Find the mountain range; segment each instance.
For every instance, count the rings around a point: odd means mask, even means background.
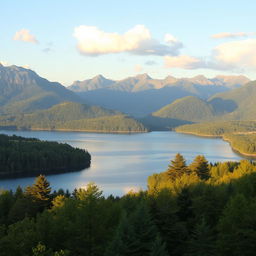
[[[169,76],[164,79],[152,79],[149,75],[144,74],[116,81],[105,78],[101,75],[85,81],[77,81],[67,88],[56,82],[51,82],[41,77],[31,70],[15,66],[4,67],[0,64],[0,126],[7,127],[15,127],[19,129],[46,129],[65,130],[131,132],[137,131],[160,130],[173,128],[183,124],[209,121],[228,120],[256,120],[256,110],[254,101],[256,97],[256,83],[243,76],[219,76],[209,79],[201,75],[191,78],[176,78]]]
[[[169,76],[164,79],[153,79],[147,74],[142,74],[137,76],[128,78],[118,81],[111,80],[99,75],[91,79],[80,81],[75,81],[71,86],[67,87],[89,103],[112,109],[115,109],[134,116],[141,117],[156,111],[160,108],[171,103],[177,99],[188,96],[196,96],[203,99],[207,99],[217,93],[228,91],[242,86],[250,81],[246,76],[216,76],[215,78],[209,79],[201,75],[191,78],[177,78]]]

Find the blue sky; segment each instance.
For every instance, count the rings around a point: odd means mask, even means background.
[[[181,0],[177,1],[165,0],[152,1],[148,0],[132,1],[109,0],[94,1],[46,0],[42,1],[22,0],[11,0],[1,2],[0,43],[0,61],[6,65],[16,65],[28,67],[34,70],[42,76],[52,81],[58,81],[68,86],[75,80],[83,80],[101,74],[109,78],[120,79],[140,73],[147,73],[155,78],[162,78],[168,75],[179,77],[194,76],[200,74],[210,77],[220,74],[244,74],[255,80],[256,62],[256,23],[255,19],[256,1],[235,1]]]

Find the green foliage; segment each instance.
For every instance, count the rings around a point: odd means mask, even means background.
[[[225,134],[223,137],[224,139],[230,142],[232,148],[237,151],[246,154],[252,154],[256,155],[256,134]]]
[[[179,120],[194,121],[206,121],[212,119],[214,115],[214,111],[211,105],[204,101],[194,96],[188,96],[177,100],[170,104],[153,113],[152,115],[157,117],[166,118],[170,118]]]
[[[191,238],[188,243],[188,253],[185,255],[192,256],[212,256],[216,255],[215,252],[215,238],[213,234],[213,231],[210,226],[207,225],[204,219],[202,219],[202,221],[196,224],[195,228],[192,234]]]
[[[208,122],[196,124],[186,125],[175,128],[177,132],[189,133],[197,135],[208,136],[222,136],[223,134],[232,133],[246,133],[255,132],[256,130],[256,121],[218,121],[214,122]]]
[[[135,193],[130,193],[121,197],[110,196],[105,198],[96,184],[90,183],[84,188],[76,189],[71,195],[61,190],[51,193],[49,184],[44,176],[39,176],[33,185],[27,188],[24,193],[19,187],[14,194],[10,191],[0,191],[0,242],[1,256],[68,256],[122,256],[165,256],[169,255],[184,256],[255,255],[256,223],[255,213],[256,209],[256,164],[245,160],[239,162],[216,163],[208,165],[210,179],[200,179],[193,168],[187,167],[184,173],[170,180],[167,171],[149,177],[148,190]],[[180,155],[178,157],[185,167],[185,159]],[[206,159],[200,156],[204,163],[208,163]]]
[[[111,110],[107,110],[96,106],[88,106],[88,105],[71,102],[65,102],[54,106],[46,110],[42,110],[27,114],[23,114],[8,116],[2,116],[0,119],[0,127],[7,128],[39,130],[55,130],[88,131],[111,132],[146,132],[147,130],[140,122],[128,116],[124,115],[119,112]]]
[[[201,136],[221,136],[224,140],[228,141],[233,149],[243,154],[256,155],[256,121],[225,121],[221,122],[201,123],[200,124],[184,125],[176,128],[176,131],[179,132],[193,134]]]
[[[164,244],[160,236],[157,236],[154,242],[153,241],[152,249],[150,255],[151,256],[167,256],[169,255],[166,249],[166,247],[165,242]]]
[[[256,203],[255,198],[250,200],[245,198],[242,194],[237,194],[235,197],[231,198],[229,202],[224,210],[223,215],[220,219],[218,227],[219,233],[218,242],[217,240],[218,245],[219,255],[232,255],[236,256],[241,255],[254,255],[256,247],[254,242],[256,238],[256,231],[255,227],[256,223],[256,218],[255,214],[256,208]]]
[[[89,153],[83,149],[74,148],[67,144],[62,144],[54,142],[41,141],[37,139],[25,138],[13,135],[14,136],[0,135],[0,177],[4,177],[22,175],[33,175],[43,173],[56,173],[69,171],[80,170],[90,165],[91,158]]]

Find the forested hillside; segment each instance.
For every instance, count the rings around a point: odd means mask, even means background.
[[[223,119],[228,120],[255,120],[256,118],[255,98],[256,96],[256,82],[253,81],[240,88],[235,89],[228,92],[218,94],[209,99],[209,102],[217,109],[222,108],[222,111],[226,109],[227,114],[223,116]]]
[[[254,241],[256,234],[255,228],[256,192],[255,186],[256,178],[256,166],[248,161],[216,163],[211,164],[202,156],[197,156],[191,164],[187,165],[182,155],[178,153],[164,172],[150,176],[148,180],[148,191],[131,192],[121,197],[104,197],[101,190],[93,183],[88,184],[85,189],[77,189],[72,192],[60,190],[56,192],[51,190],[50,184],[44,176],[39,176],[33,185],[23,190],[19,187],[15,192],[9,191],[0,191],[0,240],[1,256],[34,256],[38,255],[57,256],[79,256],[90,255],[101,256],[136,255],[151,256],[183,256],[187,255],[196,256],[200,255],[204,256],[209,255],[213,256],[240,255],[249,256],[254,255],[256,248]]]
[[[130,117],[124,115],[117,111],[107,110],[100,107],[70,102],[66,102],[54,106],[50,109],[37,111],[32,113],[22,114],[10,116],[10,115],[0,117],[0,127],[3,129],[9,128],[14,129],[47,130],[60,130],[81,131],[116,132],[146,132],[147,130],[140,122]]]
[[[196,97],[192,96],[188,96],[177,100],[170,104],[162,108],[156,112],[152,113],[152,117],[153,116],[164,118],[171,118],[186,121],[193,121],[198,122],[202,121],[211,120],[214,116],[214,111],[211,105],[204,101]]]
[[[13,135],[14,136],[0,135],[0,178],[6,177],[29,176],[35,176],[39,174],[49,174],[81,170],[90,166],[91,156],[87,151],[77,148],[73,148],[67,144],[62,144],[55,142],[41,141],[37,139],[25,138]]]
[[[219,136],[230,143],[232,148],[242,154],[247,155],[256,156],[256,121],[221,121],[219,122],[213,122],[194,124],[180,126],[174,129],[178,132],[187,133],[202,136]]]

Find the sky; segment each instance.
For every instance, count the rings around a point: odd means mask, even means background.
[[[92,1],[82,0],[8,0],[1,3],[0,30],[0,62],[4,65],[15,65],[29,68],[51,81],[57,81],[67,86],[76,80],[85,80],[100,74],[108,78],[119,80],[129,76],[134,76],[141,73],[147,73],[154,78],[163,78],[169,75],[177,77],[192,77],[200,74],[210,77],[222,74],[227,75],[245,75],[252,79],[256,79],[256,21],[255,16],[256,0],[221,0],[196,0],[192,1],[188,0],[96,0]]]

